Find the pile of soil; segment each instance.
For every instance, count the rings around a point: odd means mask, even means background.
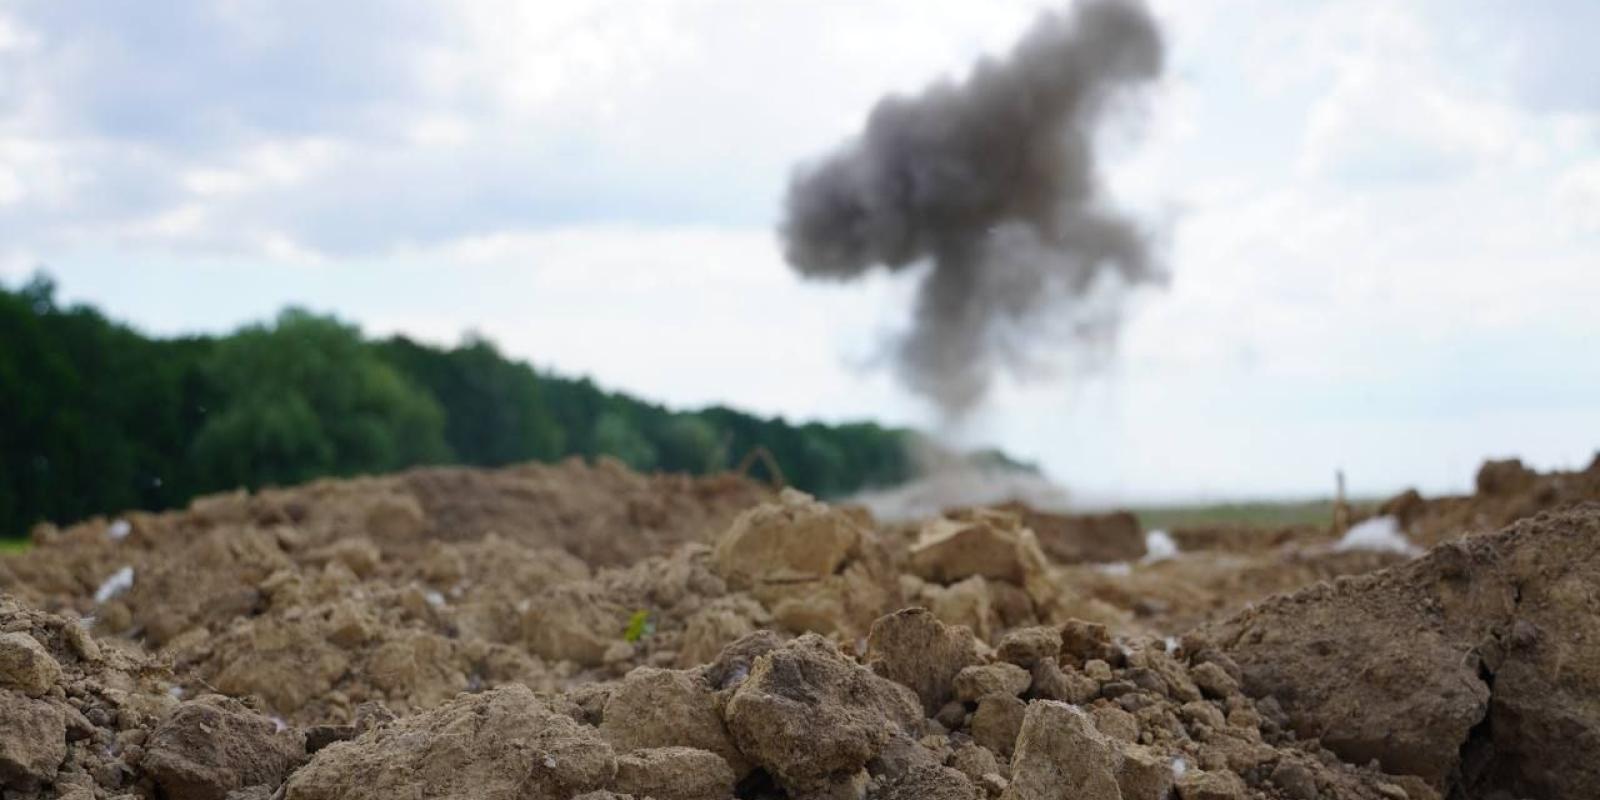
[[[639,476],[612,462],[488,470],[440,469],[201,499],[180,513],[136,514],[38,531],[33,550],[0,561],[0,797],[187,798],[761,798],[1424,799],[1600,796],[1600,773],[1581,754],[1600,752],[1600,506],[1579,506],[1445,544],[1422,556],[1342,547],[1332,529],[1173,531],[1180,552],[1151,551],[1131,515],[1048,515],[1020,506],[965,509],[916,524],[880,525],[869,513],[730,477]],[[1579,498],[1577,479],[1536,476],[1519,489],[1561,505]]]
[[[1600,453],[1585,470],[1537,473],[1516,459],[1488,461],[1481,466],[1475,478],[1476,492],[1472,495],[1425,498],[1412,489],[1382,503],[1378,513],[1395,517],[1414,542],[1429,547],[1461,536],[1492,533],[1515,521],[1535,515],[1541,511],[1571,506],[1581,502],[1600,500]]]
[[[1452,786],[1471,798],[1504,791],[1510,797],[1600,797],[1600,654],[1600,504],[1587,504],[1521,521],[1497,533],[1447,542],[1412,563],[1279,597],[1204,631],[1240,665],[1245,687],[1254,695],[1279,697],[1292,727],[1351,761],[1377,760],[1386,770],[1421,776],[1437,787]]]

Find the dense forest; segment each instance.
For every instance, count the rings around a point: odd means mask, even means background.
[[[734,468],[762,447],[771,459],[756,459],[750,471],[827,497],[904,481],[914,470],[908,446],[916,433],[869,424],[792,424],[719,407],[681,413],[505,358],[491,343],[474,337],[449,350],[405,339],[368,340],[353,325],[297,309],[285,310],[270,324],[248,326],[226,336],[155,339],[109,320],[92,307],[60,305],[51,280],[42,275],[15,289],[0,287],[0,537],[22,536],[39,520],[68,521],[127,508],[160,509],[180,506],[199,493],[290,484],[318,477],[384,472],[420,464],[496,465],[611,455],[638,469],[703,473]]]

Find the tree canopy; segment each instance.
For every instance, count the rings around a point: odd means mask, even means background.
[[[106,318],[92,307],[60,305],[50,279],[40,276],[15,289],[0,287],[0,537],[23,535],[37,520],[65,521],[132,508],[155,510],[179,506],[200,493],[301,482],[312,478],[390,471],[414,465],[453,463],[484,466],[607,455],[638,469],[707,473],[733,468],[762,447],[788,484],[826,497],[901,482],[914,473],[907,445],[915,433],[869,423],[797,425],[721,407],[679,412],[507,358],[482,337],[469,337],[453,348],[436,347],[401,337],[369,341],[355,326],[304,310],[286,309],[269,323],[247,326],[225,336],[153,338]],[[750,473],[765,478],[770,465],[758,458]]]

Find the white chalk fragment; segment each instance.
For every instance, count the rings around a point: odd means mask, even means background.
[[[102,604],[131,588],[134,582],[134,570],[132,566],[124,566],[109,577],[97,588],[94,597],[96,603]]]
[[[1147,532],[1145,539],[1147,553],[1142,560],[1147,563],[1169,559],[1177,555],[1180,550],[1174,540],[1166,530],[1154,529]]]
[[[1360,550],[1382,552],[1393,552],[1408,555],[1420,555],[1421,549],[1412,544],[1405,536],[1397,519],[1391,516],[1378,516],[1366,520],[1350,528],[1335,546],[1338,551]]]

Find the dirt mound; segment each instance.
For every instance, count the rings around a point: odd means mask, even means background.
[[[1065,564],[1088,562],[1116,562],[1138,560],[1146,555],[1144,532],[1136,517],[1130,512],[1122,511],[1094,514],[1063,514],[1035,510],[1019,503],[1008,503],[996,508],[1018,514],[1023,525],[1034,531],[1044,552],[1055,562]]]
[[[964,670],[1017,672],[1024,680],[994,684],[980,697],[952,701],[933,718],[926,717],[913,689],[879,676],[815,633],[781,644],[767,635],[756,635],[731,646],[717,663],[695,670],[638,670],[619,682],[543,699],[516,685],[468,696],[323,750],[288,780],[288,799],[327,800],[396,796],[569,797],[590,791],[678,798],[727,798],[737,783],[739,797],[1102,797],[1161,800],[1175,787],[1181,797],[1426,798],[1426,787],[1336,761],[1329,753],[1285,734],[1276,706],[1260,707],[1241,693],[1228,671],[1238,669],[1213,649],[1171,654],[1159,643],[1057,634],[1044,640],[1068,643],[1048,654],[1023,646],[1032,668],[1002,661],[966,665]],[[927,626],[927,619],[903,613],[879,621],[881,627]],[[926,655],[916,637],[890,637]],[[950,652],[962,664],[971,654]]]
[[[1317,586],[1264,604],[1208,630],[1208,636],[1239,664],[1244,685],[1253,695],[1277,697],[1297,733],[1318,738],[1344,758],[1360,763],[1375,758],[1389,771],[1421,776],[1438,789],[1477,798],[1501,790],[1517,797],[1584,798],[1600,796],[1600,672],[1600,503],[1528,519],[1503,531],[1443,545],[1417,561],[1377,573]]]
[[[1180,558],[1117,565],[1116,569],[1081,567],[1063,568],[1061,577],[1085,596],[1109,607],[1125,610],[1132,621],[1126,624],[1154,632],[1177,635],[1209,620],[1220,619],[1268,596],[1349,575],[1358,575],[1406,561],[1408,557],[1400,553],[1366,550],[1336,550],[1329,547],[1291,542],[1275,548],[1242,553],[1203,550],[1188,553]]]
[[[1476,494],[1425,499],[1414,490],[1402,493],[1380,505],[1378,513],[1395,517],[1413,541],[1424,546],[1430,546],[1466,535],[1491,533],[1517,520],[1533,516],[1537,513],[1600,500],[1600,453],[1593,462],[1582,471],[1541,473],[1534,472],[1515,459],[1485,462],[1476,475]]]
[[[95,592],[118,570],[132,569],[135,607],[139,588],[159,571],[171,584],[155,587],[162,613],[195,614],[229,587],[237,593],[217,615],[232,616],[247,606],[249,589],[288,560],[305,567],[340,560],[362,577],[401,578],[420,559],[436,560],[442,545],[468,545],[490,538],[538,551],[561,550],[589,567],[621,566],[670,552],[682,543],[710,541],[723,532],[736,514],[770,496],[770,490],[732,474],[697,479],[680,475],[639,475],[608,458],[591,465],[574,459],[558,465],[531,464],[496,470],[425,468],[382,477],[319,481],[298,487],[198,497],[188,509],[158,514],[135,512],[113,519],[95,518],[62,530],[45,524],[36,531],[34,550],[26,557],[0,561],[0,586],[39,607],[89,613]],[[174,586],[198,587],[201,591],[171,592]],[[140,617],[124,622],[146,626],[151,620]],[[198,552],[188,552],[195,542],[208,539]]]
[[[230,792],[256,786],[275,787],[305,759],[302,735],[233,698],[209,695],[186,701],[170,670],[114,642],[97,641],[78,621],[22,608],[8,596],[0,598],[0,692],[0,786],[6,798],[71,797],[86,800],[102,797],[164,797],[173,800],[223,800]]]
[[[492,470],[432,470],[198,499],[188,510],[42,529],[35,549],[0,563],[0,705],[0,792],[9,797],[288,798],[440,797],[737,798],[1202,798],[1427,800],[1515,795],[1591,797],[1593,774],[1561,762],[1596,744],[1593,605],[1600,512],[1586,508],[1440,547],[1425,557],[1318,529],[1174,531],[1172,547],[1149,549],[1132,517],[1043,514],[1021,507],[968,509],[915,524],[882,525],[865,512],[728,478],[640,477],[611,462]],[[1584,491],[1586,477],[1529,476],[1502,465],[1487,472],[1479,505],[1528,496],[1558,501]]]

